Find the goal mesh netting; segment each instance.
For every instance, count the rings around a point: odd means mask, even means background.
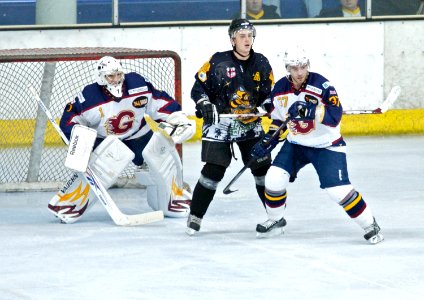
[[[156,88],[165,91],[181,104],[181,64],[180,57],[174,52],[124,48],[47,48],[45,49],[22,49],[0,50],[0,190],[19,190],[29,186],[33,189],[46,189],[52,182],[55,187],[68,179],[72,172],[64,167],[67,148],[36,103],[28,88],[29,84],[34,87],[58,123],[58,121],[67,102],[71,101],[84,86],[95,81],[93,75],[97,60],[104,56],[109,55],[119,59],[123,66],[125,72],[136,71],[151,81]],[[121,178],[132,178],[135,166],[131,165],[122,173]]]

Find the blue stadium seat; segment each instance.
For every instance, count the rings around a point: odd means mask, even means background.
[[[296,18],[308,18],[307,11],[305,4],[302,0],[281,0],[280,3],[280,12],[281,17],[285,19]]]
[[[143,22],[176,21],[207,20],[230,20],[235,13],[240,10],[240,4],[239,0],[213,0],[215,1],[204,0],[119,0],[119,8],[120,22]],[[31,25],[35,24],[36,6],[36,0],[0,0],[0,25]],[[77,23],[112,23],[112,0],[77,0]]]
[[[206,20],[230,20],[235,13],[240,10],[240,5],[239,0],[217,0],[213,1],[205,0],[193,0],[189,1],[177,0],[121,0],[119,6],[120,22],[144,22]],[[111,22],[112,14],[112,5],[110,0],[78,0],[78,23],[90,23]]]
[[[10,1],[0,0],[0,25],[31,25],[35,24],[35,0],[26,0]]]

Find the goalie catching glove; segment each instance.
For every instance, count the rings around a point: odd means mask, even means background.
[[[189,139],[195,134],[196,128],[196,124],[194,120],[190,120],[182,111],[174,112],[167,117],[166,122],[162,122],[158,125],[163,129],[170,135],[173,140],[175,144],[180,144]]]

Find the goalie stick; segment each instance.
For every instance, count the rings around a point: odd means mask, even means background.
[[[87,169],[83,174],[87,182],[93,190],[95,194],[107,211],[116,225],[123,226],[131,226],[145,224],[163,220],[164,216],[162,211],[156,211],[133,215],[124,214],[117,206],[97,177],[88,166]],[[52,116],[50,112],[41,99],[33,86],[28,86],[28,87],[39,106],[44,112],[52,125],[59,134],[65,143],[68,145],[69,141]]]
[[[258,159],[253,157],[243,166],[243,167],[228,184],[223,190],[224,195],[225,194],[229,194],[236,191],[238,190],[231,190],[230,187],[234,184],[247,168],[248,168]],[[276,139],[280,136],[281,132],[286,126],[288,122],[288,118],[273,134],[264,144],[264,146],[265,146],[269,145],[272,141]],[[285,140],[284,138],[282,141]]]
[[[343,114],[347,115],[370,114],[383,114],[389,110],[397,100],[401,90],[400,86],[394,86],[391,90],[386,98],[380,106],[374,109],[352,110],[347,110],[343,111]],[[256,117],[269,116],[269,114],[265,112],[259,113],[237,114],[220,114],[219,117],[222,118],[235,118],[252,117]]]

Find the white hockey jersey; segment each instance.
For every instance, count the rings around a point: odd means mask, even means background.
[[[317,73],[310,72],[306,81],[299,90],[296,90],[286,76],[279,80],[275,85],[271,94],[272,108],[271,117],[275,125],[280,126],[286,119],[288,111],[292,104],[297,101],[306,102],[311,102],[317,105],[316,109],[317,113],[314,120],[297,119],[289,121],[287,125],[289,132],[287,138],[289,142],[309,147],[322,148],[338,145],[344,145],[343,139],[340,133],[340,125],[343,109],[335,89],[327,79]]]
[[[75,124],[79,124],[87,126],[96,130],[98,138],[104,138],[109,135],[115,135],[122,140],[128,140],[138,138],[146,134],[150,129],[144,119],[144,114],[147,113],[155,120],[160,121],[165,121],[168,115],[175,111],[181,110],[181,106],[170,96],[166,92],[157,90],[153,86],[150,82],[146,81],[144,77],[136,73],[127,73],[123,85],[123,97],[118,99],[112,96],[104,87],[94,83],[87,86],[78,94],[74,100],[66,105],[65,109],[60,122],[60,127],[69,139],[72,128]]]

